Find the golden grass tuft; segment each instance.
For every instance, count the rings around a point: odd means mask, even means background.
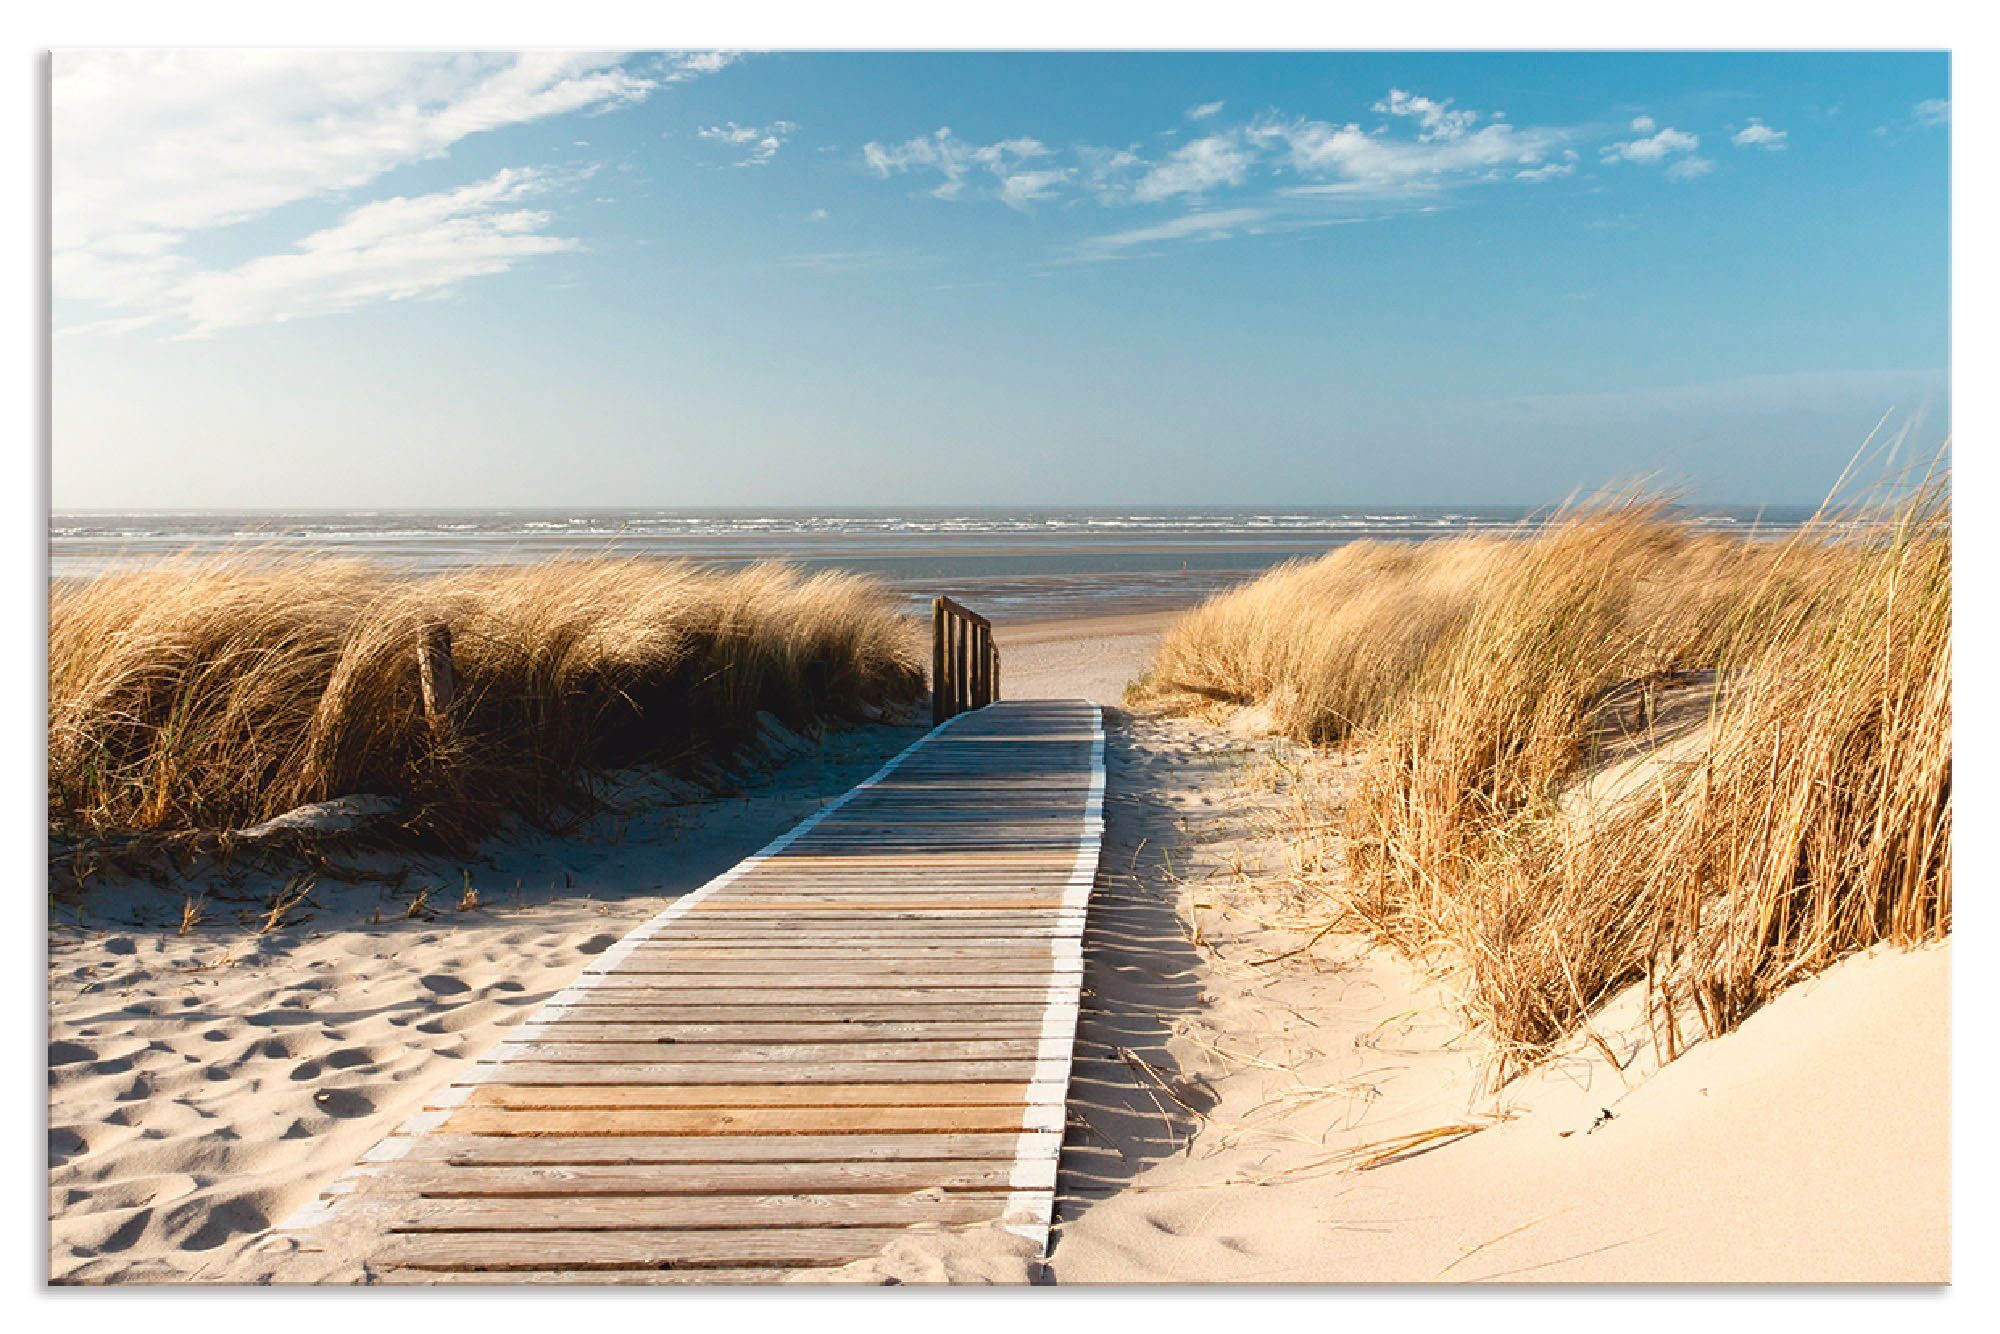
[[[1671,1048],[1690,1009],[1710,1032],[1724,1031],[1785,984],[1876,942],[1914,943],[1947,933],[1950,921],[1950,547],[1948,495],[1942,483],[1927,488],[1891,522],[1826,521],[1784,541],[1745,541],[1704,533],[1640,499],[1583,508],[1531,533],[1392,547],[1371,543],[1280,570],[1201,607],[1168,632],[1143,696],[1171,708],[1212,700],[1264,705],[1283,729],[1304,741],[1352,741],[1366,758],[1345,814],[1346,867],[1325,886],[1337,908],[1407,950],[1457,963],[1468,1003],[1518,1064],[1575,1030],[1615,990],[1645,977],[1654,983],[1655,1015]],[[1325,829],[1336,813],[1300,806],[1301,839]],[[1600,791],[1588,779],[1614,763],[1624,772]]]
[[[653,560],[567,560],[411,578],[356,561],[189,559],[54,587],[50,607],[50,825],[63,834],[227,830],[341,794],[373,792],[405,799],[413,831],[459,837],[510,811],[541,818],[575,806],[592,771],[633,762],[721,759],[763,709],[794,727],[855,718],[861,709],[914,699],[923,682],[907,626],[874,584],[853,576],[765,565],[727,574]],[[437,622],[450,630],[459,696],[446,730],[428,725],[419,691],[416,646],[421,629]]]

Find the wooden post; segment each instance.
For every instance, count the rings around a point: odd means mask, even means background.
[[[969,711],[974,707],[973,696],[973,654],[972,649],[975,627],[968,619],[960,618],[961,680],[961,691],[962,709]]]
[[[991,703],[990,667],[991,649],[991,636],[989,627],[983,625],[976,627],[975,707],[983,708]]]
[[[425,715],[435,733],[442,734],[449,729],[451,712],[456,698],[456,684],[449,628],[440,621],[426,624],[420,633],[417,648],[420,691]]]
[[[946,602],[940,597],[933,600],[932,655],[931,683],[932,687],[932,717],[934,727],[950,716],[947,707],[946,680],[947,662],[946,647]]]
[[[966,625],[966,708],[978,708],[980,704],[980,627],[969,621]]]

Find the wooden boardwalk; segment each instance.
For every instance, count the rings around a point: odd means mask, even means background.
[[[818,815],[633,931],[286,1226],[302,1251],[360,1256],[351,1270],[313,1277],[426,1282],[764,1281],[869,1258],[920,1223],[1046,1247],[1082,973],[1081,936],[1102,833],[1103,733],[1098,707],[1079,700],[1000,703],[950,719]]]

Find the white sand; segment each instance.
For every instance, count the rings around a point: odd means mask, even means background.
[[[995,634],[1001,649],[1003,694],[1012,698],[1064,697],[1088,699],[1108,707],[1121,704],[1125,685],[1144,671],[1173,613],[1150,612],[1065,621],[996,623]]]
[[[1327,937],[1287,959],[1259,963],[1308,945],[1307,935],[1271,926],[1299,914],[1259,873],[1283,868],[1270,745],[1184,724],[1127,719],[1111,731],[1108,866],[1119,874],[1094,918],[1086,1014],[1053,1272],[1058,1282],[1801,1281],[1940,1282],[1949,1279],[1949,947],[1859,957],[1788,993],[1733,1034],[1698,1046],[1658,1073],[1632,995],[1596,1020],[1623,1072],[1585,1041],[1496,1093],[1485,1091],[1486,1045],[1455,1021],[1448,992],[1397,956],[1356,937]],[[1514,1118],[1359,1172],[1357,1151],[1447,1127],[1490,1125],[1497,1110]]]
[[[1455,1019],[1447,990],[1399,957],[1354,937],[1309,938],[1285,926],[1301,908],[1257,881],[1286,863],[1269,742],[1185,723],[1112,719],[1105,882],[1096,902],[1052,1272],[1060,1282],[1494,1280],[1941,1280],[1948,1274],[1948,948],[1853,960],[1658,1073],[1632,1016],[1613,1007],[1598,1027],[1627,1067],[1621,1074],[1587,1044],[1496,1095],[1484,1089],[1485,1046]],[[629,794],[632,815],[494,849],[482,864],[414,864],[402,886],[322,882],[307,921],[258,937],[246,925],[278,886],[253,878],[173,889],[115,884],[93,893],[84,923],[51,929],[50,1274],[65,1281],[256,1281],[272,1270],[258,1234],[290,1213],[618,936],[865,775],[913,733],[877,727],[845,736],[754,783],[744,798],[686,807]],[[1080,695],[1111,704],[1144,665],[1166,616],[999,627],[1007,696]],[[909,1245],[840,1276],[858,1281],[1019,1281],[1029,1265],[971,1263],[950,1240],[913,1236]],[[1515,1119],[1360,1173],[1342,1152],[1454,1124],[1486,1125],[1497,1107]],[[208,918],[185,938],[176,930],[184,888],[207,891]],[[467,869],[481,905],[457,910]],[[399,916],[428,885],[428,917]]]

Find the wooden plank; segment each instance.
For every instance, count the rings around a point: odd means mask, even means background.
[[[559,1012],[562,1018],[593,1022],[659,1022],[667,1024],[831,1022],[925,1024],[939,1021],[1013,1023],[1038,1021],[1046,1007],[1034,999],[1017,993],[987,993],[977,1000],[900,999],[883,1002],[848,1002],[835,1009],[811,1000],[763,1005],[712,1004],[708,999],[650,1003],[623,999],[613,990],[587,992]]]
[[[818,1162],[986,1163],[997,1166],[1032,1156],[1053,1160],[1061,1149],[1058,1133],[903,1133],[880,1135],[799,1135],[776,1137],[630,1137],[611,1142],[599,1139],[553,1137],[522,1139],[464,1136],[435,1132],[395,1140],[404,1163],[447,1162],[461,1166],[641,1166],[651,1164],[798,1164]]]
[[[576,1018],[565,1018],[537,1025],[539,1038],[554,1041],[630,1041],[636,1033],[651,1041],[680,1045],[744,1042],[867,1042],[901,1038],[1039,1038],[1042,1026],[1031,1016],[1002,1022],[989,1019],[964,1022],[949,1020],[907,1021],[793,1021],[721,1023],[641,1022],[613,1022],[623,1012],[621,1006],[599,1011],[605,1022]]]
[[[748,1043],[683,1044],[652,1042],[569,1042],[535,1041],[509,1043],[494,1059],[509,1063],[572,1064],[641,1063],[666,1059],[678,1062],[710,1062],[787,1064],[835,1059],[847,1062],[883,1061],[1034,1060],[1038,1039],[965,1040],[961,1039],[921,1039],[902,1042]]]
[[[1015,997],[1026,999],[1034,994],[1034,988],[998,988],[965,985],[910,988],[885,985],[775,989],[676,986],[665,980],[628,980],[611,973],[585,993],[600,1004],[610,997],[622,997],[638,1004],[660,1005],[681,1002],[714,1006],[772,1007],[810,1004],[847,1010],[850,1005],[882,1005],[900,1002],[933,1005],[970,1003]]]
[[[542,1166],[469,1166],[411,1163],[396,1182],[401,1194],[434,1198],[626,1196],[878,1192],[929,1190],[1010,1190],[1015,1170],[1012,1162],[887,1161],[843,1162],[682,1163]]]
[[[946,1060],[850,1061],[829,1058],[809,1064],[770,1065],[762,1062],[660,1062],[587,1065],[514,1061],[495,1066],[489,1082],[515,1085],[672,1083],[681,1084],[840,1083],[896,1082],[923,1083],[952,1082],[1031,1082],[1034,1078],[1034,1060]]]
[[[776,1228],[904,1227],[921,1224],[966,1224],[997,1221],[1007,1212],[1007,1192],[932,1194],[765,1195],[707,1197],[538,1199],[526,1202],[499,1198],[412,1201],[393,1212],[388,1225],[397,1232],[617,1232],[663,1230],[730,1230]]]
[[[490,1273],[557,1269],[726,1268],[750,1266],[773,1268],[825,1267],[874,1256],[905,1233],[902,1228],[785,1228],[759,1232],[573,1232],[391,1233],[386,1236],[372,1262],[389,1267]]]
[[[448,1133],[474,1135],[589,1137],[698,1135],[703,1136],[921,1132],[938,1133],[1001,1133],[1022,1127],[1024,1115],[1020,1105],[998,1106],[854,1106],[777,1108],[771,1107],[678,1109],[593,1107],[555,1110],[469,1107],[454,1112],[441,1127]]]
[[[472,1087],[467,1106],[541,1110],[597,1107],[678,1108],[744,1108],[876,1106],[905,1107],[992,1106],[1020,1107],[1027,1099],[1029,1085],[1015,1083],[969,1084],[745,1085],[723,1086],[592,1085],[521,1088],[490,1085]]]
[[[699,971],[627,961],[615,974],[619,982],[659,989],[675,988],[694,990],[738,989],[752,985],[768,993],[797,990],[866,989],[883,987],[887,978],[899,989],[1022,988],[1045,991],[1049,983],[1048,971],[999,971],[970,965],[945,973],[932,973],[916,968],[847,972],[823,972],[811,969],[725,970],[718,972]]]
[[[776,1285],[790,1281],[789,1276],[799,1271],[779,1268],[747,1268],[712,1266],[686,1269],[641,1268],[589,1270],[515,1270],[497,1274],[489,1271],[395,1268],[370,1276],[383,1285],[464,1286],[648,1286],[699,1285],[713,1287]]]

